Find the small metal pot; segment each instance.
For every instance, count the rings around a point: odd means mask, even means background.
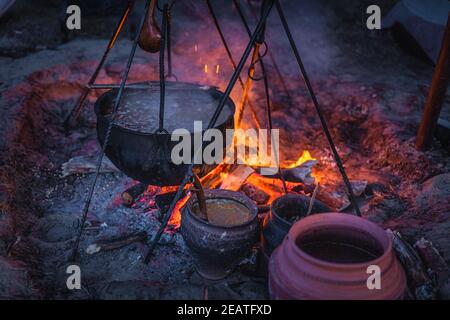
[[[284,238],[293,224],[289,219],[295,216],[299,219],[304,218],[307,212],[311,198],[303,195],[295,194],[288,194],[278,198],[272,202],[269,214],[265,216],[263,223],[262,237],[261,241],[262,245],[262,251],[267,262],[271,254],[276,247],[281,244]],[[311,213],[311,214],[328,212],[333,211],[319,200],[315,200]]]
[[[204,278],[213,280],[222,279],[231,273],[234,269],[249,253],[253,245],[257,241],[259,224],[257,217],[257,207],[252,200],[241,193],[227,190],[218,189],[216,190],[205,190],[205,199],[225,199],[238,202],[243,205],[250,211],[251,217],[246,223],[234,226],[219,226],[211,224],[197,216],[193,210],[193,206],[197,203],[197,199],[194,194],[184,207],[182,211],[181,228],[181,233],[193,257],[196,268],[199,274]]]

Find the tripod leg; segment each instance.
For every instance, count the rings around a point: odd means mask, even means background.
[[[100,61],[95,70],[88,83],[88,86],[93,85],[97,79],[98,75],[106,60],[110,51],[114,45],[120,33],[123,28],[124,24],[127,19],[134,4],[134,0],[130,0],[128,3],[119,23],[116,28]],[[84,103],[90,91],[90,90],[87,86],[83,88],[82,93],[77,101],[77,102],[64,122],[64,127],[67,133],[71,128],[74,128],[77,124],[78,119],[83,109]]]
[[[94,194],[96,184],[98,179],[101,166],[109,140],[114,122],[116,118],[129,74],[138,44],[139,36],[139,32],[135,38],[130,52],[128,58],[126,66],[123,74],[121,80],[117,95],[114,101],[114,105],[110,121],[107,128],[102,145],[102,148],[97,162],[96,169],[92,184],[90,186],[87,199],[83,208],[81,221],[78,232],[76,236],[75,241],[70,258],[70,261],[76,261],[78,254],[78,250],[83,231],[91,201]],[[142,30],[145,20],[145,14],[143,14],[140,23],[139,30]],[[146,0],[145,9],[147,10],[151,0]]]
[[[347,189],[349,199],[355,211],[357,216],[361,216],[360,210],[355,198],[351,184],[343,166],[342,161],[337,151],[324,116],[313,89],[297,48],[279,0],[275,0],[275,4],[276,8],[292,50],[294,54],[302,75],[304,81],[314,105],[322,126],[325,135],[327,139],[334,157],[337,166],[340,172]]]
[[[257,25],[255,31],[246,48],[232,76],[215,112],[210,121],[207,128],[209,129],[214,127],[219,116],[224,107],[227,100],[239,77],[239,75],[243,68],[248,58],[260,32],[263,28],[265,22],[273,6],[273,0],[270,0],[270,5],[266,13],[262,16]],[[191,162],[183,180],[183,181],[178,188],[177,192],[169,208],[166,212],[160,227],[159,229],[153,238],[144,258],[144,263],[148,263],[150,260],[154,250],[165,229],[178,201],[181,200],[182,192],[192,176],[193,172],[193,160]]]

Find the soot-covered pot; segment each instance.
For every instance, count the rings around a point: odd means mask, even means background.
[[[235,202],[247,212],[249,217],[237,224],[229,225],[218,225],[213,222],[208,222],[200,218],[196,212],[197,198],[195,195],[189,200],[182,210],[181,231],[183,238],[187,245],[193,257],[196,268],[200,275],[205,278],[214,280],[223,278],[230,274],[240,261],[241,262],[249,253],[253,245],[257,241],[258,235],[259,223],[257,217],[257,208],[253,201],[241,193],[222,189],[216,189],[212,190],[205,190],[205,195],[207,207],[209,201],[228,201]]]
[[[134,112],[128,118],[127,122],[120,118],[113,124],[109,142],[106,148],[106,155],[118,168],[128,176],[143,183],[160,186],[180,185],[189,164],[174,164],[171,159],[171,150],[179,141],[171,141],[171,130],[191,126],[195,120],[202,120],[204,133],[209,121],[223,94],[215,88],[194,84],[175,82],[166,82],[165,125],[167,131],[155,133],[158,127],[159,105],[159,82],[147,82],[134,85],[148,86],[148,88],[129,88],[125,89],[122,103],[118,110],[123,110],[124,106]],[[118,89],[113,89],[100,96],[95,105],[95,112],[97,116],[97,130],[99,142],[103,145]],[[235,108],[233,101],[228,97],[222,113],[215,126],[225,136],[225,130],[233,128],[234,124],[233,119]],[[201,177],[213,169],[216,165],[206,165],[196,165],[194,169],[197,175]],[[194,150],[194,133],[192,128],[188,128],[191,141],[191,150]],[[217,102],[213,106],[202,102],[211,98]],[[223,148],[226,149],[226,141],[223,141]],[[203,150],[207,144],[203,142],[202,146]],[[150,120],[147,127],[145,120]],[[127,114],[119,114],[119,116],[127,116]],[[150,103],[153,107],[146,108]]]

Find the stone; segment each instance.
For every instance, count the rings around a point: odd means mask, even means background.
[[[423,183],[421,192],[416,199],[416,205],[419,211],[429,214],[436,214],[441,213],[450,212],[450,173],[445,173],[433,177],[429,179]]]

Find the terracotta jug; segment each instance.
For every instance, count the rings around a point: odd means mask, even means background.
[[[406,286],[405,272],[396,257],[392,245],[392,239],[383,229],[368,220],[348,214],[338,213],[324,213],[309,216],[295,223],[282,243],[272,254],[269,263],[269,292],[272,299],[355,300],[367,300],[371,299],[388,300],[402,299]]]

